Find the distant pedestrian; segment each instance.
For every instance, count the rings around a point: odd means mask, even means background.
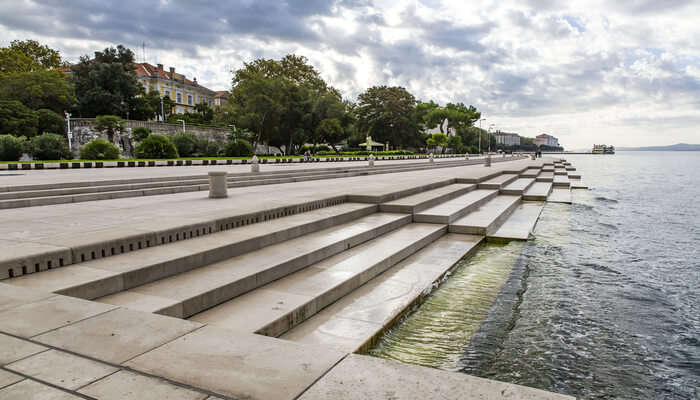
[[[310,150],[307,149],[304,154],[304,162],[309,162],[311,158],[311,154]]]

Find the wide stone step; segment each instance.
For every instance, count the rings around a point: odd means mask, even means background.
[[[521,200],[521,196],[507,195],[500,195],[491,200],[475,211],[450,224],[449,231],[455,233],[486,235],[492,232],[499,227],[502,223],[518,206]]]
[[[448,224],[473,211],[491,199],[498,195],[498,190],[491,190],[477,189],[441,204],[423,211],[414,215],[414,221],[418,222]]]
[[[98,299],[98,301],[143,311],[152,312],[175,317],[186,318],[261,286],[300,270],[310,265],[410,223],[411,215],[377,213],[348,223],[306,235],[179,274]]]
[[[523,193],[523,200],[528,201],[545,201],[551,192],[553,187],[552,182],[541,182],[537,181]]]
[[[487,237],[489,241],[504,242],[515,240],[519,240],[523,241],[528,240],[530,234],[534,229],[535,225],[544,206],[544,202],[526,202],[520,204],[498,229]]]
[[[502,174],[498,176],[478,184],[479,189],[500,189],[506,186],[518,178],[518,174]]]
[[[553,181],[553,186],[556,187],[560,187],[569,188],[570,186],[570,181],[567,175],[555,175]]]
[[[286,340],[315,345],[323,345],[340,349],[346,352],[363,351],[413,305],[421,301],[452,267],[461,259],[475,250],[483,239],[482,236],[447,234],[389,269],[356,290],[350,293],[284,334],[280,337]]]
[[[307,319],[322,309],[356,289],[394,265],[437,239],[445,233],[446,227],[433,224],[413,223],[329,258],[194,316],[191,320],[247,332],[254,332],[275,337],[280,335]]]
[[[476,188],[476,184],[454,184],[427,191],[379,205],[382,212],[416,213],[466,193]]]
[[[520,178],[535,178],[540,174],[541,170],[540,168],[530,168],[525,171],[519,174]]]
[[[134,251],[103,258],[92,259],[60,268],[48,270],[7,280],[6,283],[88,299],[104,296],[141,285],[195,268],[269,246],[307,234],[357,220],[375,212],[377,207],[373,205],[350,203],[336,205],[244,226],[237,226],[232,229],[201,236],[199,230],[193,232],[197,237],[156,246]],[[113,245],[112,250],[120,251],[119,245]],[[98,257],[108,255],[97,253]]]
[[[519,178],[511,183],[504,187],[500,190],[501,194],[510,195],[522,195],[531,185],[535,183],[535,178]]]
[[[555,187],[552,191],[547,198],[547,202],[572,204],[572,195],[571,190],[567,188]]]
[[[541,173],[537,176],[536,181],[539,182],[553,182],[554,176],[554,175],[553,171],[546,171],[543,169]]]

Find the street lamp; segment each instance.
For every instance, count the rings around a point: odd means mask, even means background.
[[[485,120],[486,120],[486,118],[482,118],[478,120],[479,124],[479,141],[478,139],[479,147],[479,154],[481,154],[481,136],[482,128],[481,122]]]
[[[163,97],[160,97],[161,113],[161,121],[163,124],[164,120],[164,108]]]
[[[186,124],[185,120],[179,119],[178,118],[177,122],[182,122],[183,130],[183,132],[186,132]]]
[[[68,111],[64,111],[65,116],[67,121],[67,135],[69,147],[72,153],[72,133],[70,123],[70,118],[72,114],[67,112]]]
[[[232,128],[232,131],[234,142],[238,141],[237,140],[236,134],[235,125],[232,124],[227,126]]]
[[[489,131],[488,129],[489,134],[488,141],[489,141],[488,150],[489,154],[491,151],[491,132],[495,124],[493,124],[493,123],[489,125]]]

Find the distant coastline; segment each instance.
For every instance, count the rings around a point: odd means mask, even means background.
[[[617,150],[620,151],[700,151],[700,144],[692,144],[680,143],[675,145],[663,146],[634,147],[618,147]]]

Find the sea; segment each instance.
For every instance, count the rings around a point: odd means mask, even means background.
[[[566,155],[590,189],[573,191],[573,205],[546,203],[530,241],[483,245],[473,257],[461,261],[424,302],[388,331],[368,353],[374,356],[518,384],[587,399],[700,399],[700,152],[627,152],[608,155]]]

